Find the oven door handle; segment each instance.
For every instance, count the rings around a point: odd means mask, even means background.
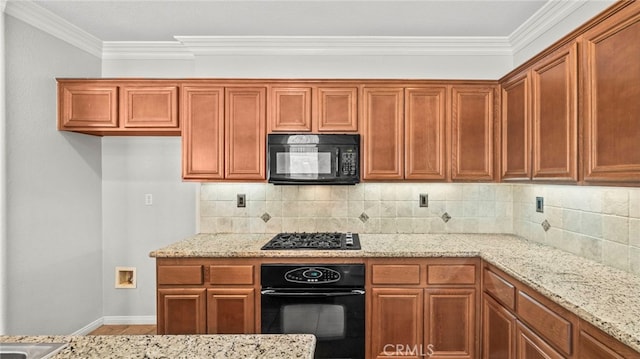
[[[364,295],[366,291],[362,290],[354,290],[342,292],[302,292],[304,291],[296,292],[289,292],[274,290],[262,290],[261,294],[266,296],[289,297],[332,297],[345,296]]]

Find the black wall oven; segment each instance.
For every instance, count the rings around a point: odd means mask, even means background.
[[[364,280],[365,270],[363,264],[263,264],[261,268],[261,329],[263,334],[313,334],[317,337],[315,358],[364,358],[365,350],[365,301]]]

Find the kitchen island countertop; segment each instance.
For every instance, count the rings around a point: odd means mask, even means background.
[[[438,257],[480,257],[600,329],[639,352],[640,346],[640,277],[564,251],[530,241],[514,235],[500,234],[359,234],[362,250],[283,250],[259,250],[274,234],[198,234],[150,253],[150,257],[163,258],[286,258],[350,258],[357,259],[392,257],[404,258],[409,257],[421,258]]]
[[[313,358],[316,338],[312,335],[136,335],[90,336],[0,336],[0,344],[5,343],[69,343],[66,347],[51,359],[69,359],[73,358],[92,359],[116,358],[129,359],[159,359],[163,358],[182,359],[215,358],[255,358],[276,359]]]

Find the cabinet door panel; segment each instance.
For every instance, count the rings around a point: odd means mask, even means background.
[[[184,86],[182,90],[182,107],[183,129],[182,145],[183,149],[183,179],[222,179],[224,175],[224,158],[223,154],[224,148],[224,89],[220,87],[196,87]]]
[[[404,88],[364,88],[364,133],[363,140],[364,164],[363,179],[403,179],[403,98]]]
[[[405,96],[406,100],[405,109],[405,179],[421,179],[442,180],[446,179],[445,159],[446,151],[445,147],[446,131],[446,99],[447,87],[430,87],[426,88],[414,88],[406,89]]]
[[[517,342],[516,345],[516,359],[565,359],[562,355],[556,351],[542,339],[530,330],[520,322],[518,320],[516,331]]]
[[[206,293],[205,289],[159,289],[157,306],[158,310],[158,323],[157,328],[158,334],[204,334],[206,331]]]
[[[265,180],[265,169],[266,105],[265,101],[266,95],[266,88],[225,88],[225,178],[243,180]]]
[[[584,108],[583,113],[585,120],[584,134],[585,144],[584,181],[640,182],[640,123],[637,116],[640,112],[640,60],[640,14],[635,6],[630,6],[584,34],[582,46],[585,63],[584,80]]]
[[[483,350],[482,359],[515,359],[516,317],[485,293],[483,296],[483,321],[482,319]]]
[[[482,180],[489,181],[493,179],[493,147],[494,103],[494,88],[490,87],[466,86],[453,87],[452,97],[452,180]]]
[[[255,333],[255,296],[253,288],[241,288],[225,289],[207,289],[208,300],[207,307],[207,332],[210,334],[248,334]]]
[[[415,356],[403,356],[403,358],[418,358],[423,339],[423,289],[373,288],[371,296],[370,332],[371,338],[371,355],[375,358],[384,358],[398,354],[409,354],[413,349]],[[414,352],[417,347],[418,354]]]
[[[125,128],[178,128],[178,86],[123,86],[121,89],[121,98],[120,103],[121,117]]]
[[[83,128],[118,128],[118,116],[117,112],[118,106],[117,91],[117,86],[107,86],[97,83],[75,84],[63,84],[59,83],[58,130],[73,130]]]
[[[466,358],[471,359],[475,358],[477,333],[475,289],[426,289],[425,310],[425,338],[424,343],[429,346],[431,354],[430,358],[449,358],[453,356],[457,358]]]
[[[528,72],[516,76],[503,85],[502,94],[502,178],[506,180],[512,179],[514,180],[531,179],[531,174],[530,159],[531,155],[530,134],[530,89]]]
[[[316,124],[318,132],[354,132],[358,130],[358,87],[317,87],[317,97]]]
[[[556,52],[548,59],[543,60],[532,69],[533,101],[533,149],[533,179],[549,179],[571,181],[577,181],[577,48],[577,42]]]
[[[270,90],[270,131],[291,131],[289,132],[297,131],[306,132],[311,131],[311,93],[312,91],[310,87],[272,87]]]

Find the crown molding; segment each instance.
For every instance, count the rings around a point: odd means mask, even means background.
[[[188,60],[194,58],[194,54],[187,48],[177,41],[149,41],[139,42],[117,41],[108,41],[103,42],[102,53],[102,59],[105,60],[159,59],[172,60]]]
[[[511,47],[507,37],[425,37],[403,36],[256,36],[174,36],[178,41],[196,55],[350,55],[409,56],[442,55],[512,55]]]
[[[73,45],[97,57],[102,58],[102,41],[94,36],[31,1],[7,1],[6,6],[5,13],[16,18],[49,34]]]
[[[546,32],[561,22],[567,17],[581,7],[585,5],[586,1],[547,1],[538,11],[514,31],[509,37],[512,48],[514,54],[526,47]]]

